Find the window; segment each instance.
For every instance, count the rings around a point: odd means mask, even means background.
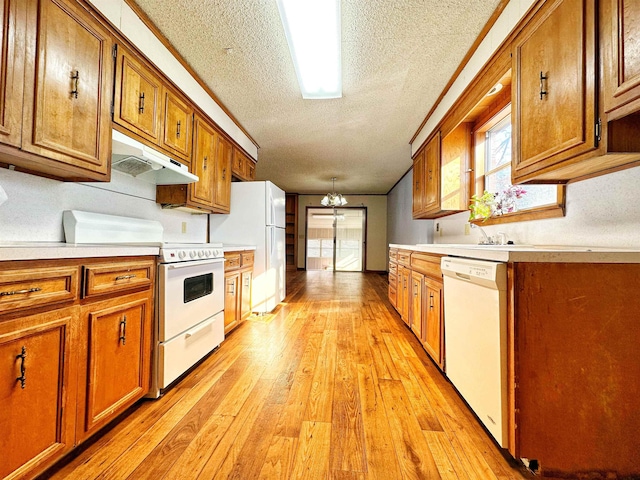
[[[511,188],[511,163],[512,147],[511,116],[510,105],[508,105],[488,120],[480,120],[474,134],[475,144],[475,188],[476,196],[480,197],[485,190],[495,195],[491,208],[492,216],[486,219],[478,219],[486,223],[502,223],[552,217],[563,215],[564,193],[564,187],[555,185],[522,185],[517,188]]]

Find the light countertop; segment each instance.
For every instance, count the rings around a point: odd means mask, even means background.
[[[248,245],[228,244],[224,244],[223,242],[223,246],[222,248],[224,252],[238,251],[249,250],[256,250],[257,247],[254,245]]]
[[[70,244],[62,242],[10,242],[4,243],[0,242],[0,261],[23,260],[36,260],[72,258],[109,257],[159,255],[159,246],[141,245],[84,244]]]
[[[640,249],[631,249],[600,247],[556,245],[486,245],[464,244],[419,244],[415,245],[389,244],[390,248],[395,248],[451,256],[462,257],[501,262],[536,262],[551,263],[555,262],[568,263],[640,263]]]

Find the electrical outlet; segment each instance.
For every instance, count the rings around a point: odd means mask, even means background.
[[[470,235],[470,225],[469,223],[465,223],[464,230],[464,235]]]
[[[187,222],[182,222],[182,226],[181,228],[182,234],[186,234],[187,232]]]

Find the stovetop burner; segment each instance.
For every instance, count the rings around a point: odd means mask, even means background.
[[[224,254],[221,243],[204,243],[200,244],[194,243],[190,244],[182,243],[163,243],[160,249],[160,263],[169,263],[201,260],[210,259],[223,258]]]

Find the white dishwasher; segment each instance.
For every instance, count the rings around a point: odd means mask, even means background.
[[[446,375],[501,447],[507,447],[507,355],[506,322],[507,318],[506,265],[502,263],[466,258],[442,257],[441,264],[444,282],[445,368]]]

